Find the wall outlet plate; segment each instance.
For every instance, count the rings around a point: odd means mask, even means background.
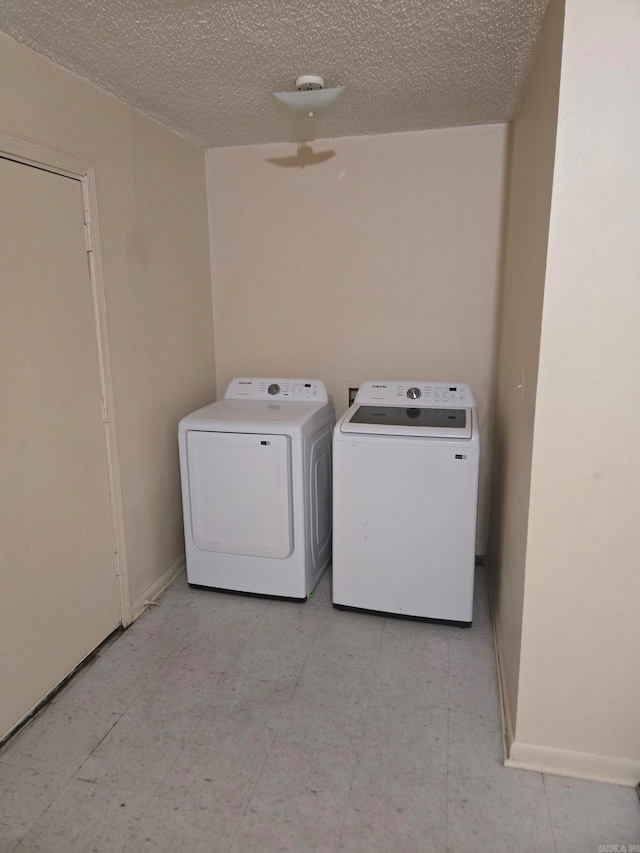
[[[339,409],[344,406],[342,413],[353,404],[355,397],[360,386],[364,380],[352,378],[347,380],[341,380],[341,389],[339,402],[340,404],[335,408]]]

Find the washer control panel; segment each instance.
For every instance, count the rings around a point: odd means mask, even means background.
[[[403,382],[395,381],[368,381],[362,383],[359,388],[354,402],[362,405],[383,404],[393,406],[410,405],[414,407],[433,407],[445,405],[451,408],[467,408],[476,406],[474,395],[469,385],[463,383],[443,382],[438,383],[410,381]]]
[[[250,400],[276,400],[324,403],[328,402],[328,395],[324,384],[321,380],[304,379],[257,378],[235,378],[230,382],[223,399]]]

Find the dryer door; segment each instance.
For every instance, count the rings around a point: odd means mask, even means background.
[[[242,434],[190,431],[187,437],[188,464],[192,533],[195,546],[201,550],[262,557],[286,559],[292,551],[292,514],[289,437],[277,435]]]

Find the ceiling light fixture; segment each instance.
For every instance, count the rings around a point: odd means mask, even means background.
[[[340,107],[344,91],[344,87],[324,89],[324,78],[314,75],[302,75],[296,79],[296,91],[272,93],[276,108],[280,115],[291,119],[314,118],[322,118],[336,112]]]

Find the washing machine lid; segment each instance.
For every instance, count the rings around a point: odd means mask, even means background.
[[[471,440],[474,426],[472,413],[475,402],[473,393],[467,383],[375,380],[362,382],[358,390],[354,404],[342,419],[339,429],[341,433],[375,434],[394,436],[412,436],[424,438],[445,438],[451,440]]]
[[[373,434],[395,436],[415,436],[425,438],[440,438],[464,440],[471,440],[473,425],[472,412],[471,408],[452,408],[405,406],[365,405],[355,403],[346,414],[340,426],[340,433]]]

